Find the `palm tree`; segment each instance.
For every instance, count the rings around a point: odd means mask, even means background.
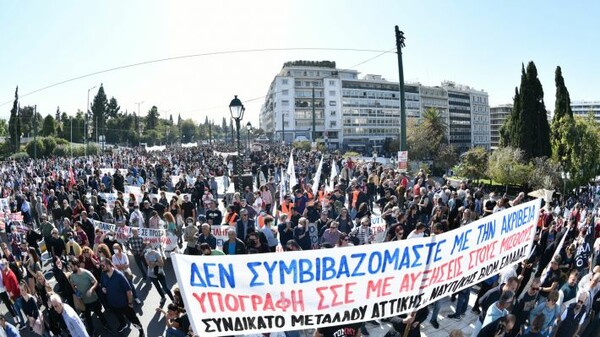
[[[427,134],[428,139],[434,140],[434,139],[439,141],[439,143],[447,143],[448,141],[447,136],[448,126],[437,108],[429,108],[422,113],[422,118],[421,125],[423,129]]]

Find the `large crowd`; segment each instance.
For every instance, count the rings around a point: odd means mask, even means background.
[[[150,243],[138,233],[141,228],[163,229],[178,240],[175,250],[192,255],[232,255],[322,249],[404,240],[448,232],[494,213],[527,201],[525,193],[510,197],[469,181],[452,182],[445,177],[437,179],[423,171],[409,174],[375,161],[344,158],[340,154],[297,150],[293,152],[296,185],[286,187],[290,147],[268,146],[245,156],[239,164],[231,154],[236,151],[226,143],[203,148],[171,148],[155,152],[121,149],[96,157],[6,161],[0,165],[0,190],[5,231],[0,254],[0,299],[7,309],[0,317],[0,336],[18,336],[26,328],[41,336],[94,336],[106,331],[122,333],[133,327],[144,337],[145,332],[134,307],[141,304],[133,282],[135,277],[153,285],[162,300],[156,311],[165,316],[164,336],[193,336],[182,297],[173,280],[166,277],[165,269],[171,252],[162,245]],[[452,296],[452,301],[438,301],[415,312],[387,319],[391,325],[389,336],[420,336],[424,323],[439,329],[438,316],[444,305],[455,304],[449,319],[462,320],[469,308],[470,296],[477,293],[472,311],[478,314],[472,336],[591,336],[596,333],[600,317],[600,255],[595,241],[600,235],[600,226],[597,220],[600,187],[590,184],[558,197],[546,205],[540,216],[533,249],[526,260]],[[369,335],[369,325],[386,323],[376,321],[316,329],[315,336],[331,337]],[[131,236],[124,238],[97,227],[98,222],[131,227]],[[240,181],[238,192],[226,193],[240,170],[251,173],[251,179]],[[385,232],[376,234],[371,227],[372,214],[380,216],[385,223]],[[217,240],[211,228],[228,224],[227,240]],[[324,157],[318,186],[311,186],[322,156]],[[129,186],[139,187],[141,198],[127,192]],[[103,197],[114,192],[118,197],[112,202]],[[110,313],[119,323],[115,327],[106,316]],[[457,330],[449,334],[454,337],[462,336],[464,332]],[[298,336],[298,331],[289,331],[286,336]]]

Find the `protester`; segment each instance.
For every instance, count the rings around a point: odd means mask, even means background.
[[[117,329],[117,333],[123,333],[129,326],[125,319],[126,318],[134,327],[140,331],[140,336],[146,336],[140,322],[133,308],[134,300],[132,289],[128,280],[120,271],[115,268],[112,260],[104,259],[101,264],[103,271],[101,282],[102,287],[102,291],[106,296],[107,302],[109,306],[109,310],[116,316],[119,322]]]

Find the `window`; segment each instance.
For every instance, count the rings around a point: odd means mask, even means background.
[[[284,121],[283,125],[285,126],[283,127],[289,127],[289,122],[288,121]]]
[[[282,83],[283,85],[287,85],[288,83],[288,79],[282,79]]]
[[[329,92],[329,96],[336,96],[336,91],[334,90],[330,90]]]
[[[336,116],[336,112],[337,111],[334,110],[330,111],[330,116]]]
[[[335,86],[335,80],[329,80],[329,85],[331,86]]]
[[[337,125],[336,121],[330,121],[330,127],[332,128],[337,126]]]
[[[289,106],[289,101],[287,100],[282,100],[281,102],[282,106],[286,107]]]
[[[330,101],[329,102],[329,106],[336,106],[337,104],[337,102],[332,100]]]
[[[289,90],[285,89],[283,90],[282,91],[282,95],[286,95],[286,97],[289,93]]]

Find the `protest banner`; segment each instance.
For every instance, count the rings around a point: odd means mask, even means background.
[[[401,172],[405,172],[407,171],[408,161],[408,151],[398,151],[398,170]]]
[[[177,237],[168,234],[164,229],[138,228],[138,232],[140,237],[141,237],[150,244],[154,244],[158,243],[162,244],[166,246],[171,246],[173,241],[172,237]],[[92,220],[94,227],[100,229],[104,233],[113,232],[117,241],[123,242],[132,236],[131,229],[138,227],[123,226],[117,227],[116,225],[100,221]]]
[[[193,256],[174,254],[173,258],[177,279],[188,312],[194,312],[190,320],[195,333],[204,337],[298,330],[380,319],[414,311],[460,290],[475,284],[526,258],[532,247],[541,201],[536,200],[504,210],[452,231],[429,237],[359,246],[321,250],[236,256]]]

